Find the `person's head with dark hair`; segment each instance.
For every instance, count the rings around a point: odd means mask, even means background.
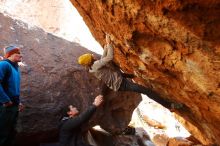
[[[76,106],[75,108],[73,105],[69,105],[68,107],[63,110],[63,114],[65,114],[62,116],[67,117],[73,117],[79,114],[79,111]]]

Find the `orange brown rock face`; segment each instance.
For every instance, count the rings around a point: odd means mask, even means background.
[[[177,112],[182,122],[189,131],[204,145],[215,144],[220,144],[220,129],[218,125],[220,125],[220,69],[220,13],[220,1],[216,0],[186,0],[182,1],[172,0],[126,0],[122,1],[110,0],[70,0],[77,9],[90,29],[93,35],[100,43],[104,45],[105,41],[104,37],[106,32],[112,35],[115,48],[115,62],[126,72],[132,73],[137,76],[136,81],[143,85],[151,87],[159,93],[165,98],[173,100],[177,102],[185,104],[187,108]]]

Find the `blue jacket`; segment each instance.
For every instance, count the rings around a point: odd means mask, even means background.
[[[1,105],[6,102],[12,101],[16,105],[20,103],[20,70],[18,64],[10,61],[11,60],[5,59],[7,60],[0,61],[0,105]]]

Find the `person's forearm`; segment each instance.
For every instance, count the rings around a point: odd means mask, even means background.
[[[83,113],[79,116],[81,124],[82,123],[88,121],[94,113],[97,107],[94,105],[91,106]]]
[[[112,45],[108,44],[107,55],[101,59],[94,62],[94,63],[91,68],[93,68],[89,71],[91,72],[95,72],[99,69],[106,65],[108,63],[113,60],[114,52]]]
[[[104,48],[103,53],[101,57],[102,58],[106,57],[107,53],[107,49],[105,45]]]
[[[112,45],[111,44],[107,44],[106,48],[107,50],[107,54],[105,58],[108,58],[105,60],[109,60],[109,61],[113,60],[114,56],[114,50]]]
[[[7,95],[3,89],[2,84],[0,84],[0,103],[6,103],[11,101],[9,97]]]
[[[100,60],[101,64],[105,64],[104,65],[113,60],[114,56],[114,52],[113,47],[111,44],[109,44],[106,46],[107,54],[107,55],[101,59]]]

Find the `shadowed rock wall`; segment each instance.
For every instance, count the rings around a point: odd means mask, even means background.
[[[12,19],[1,14],[0,15],[0,49],[10,44],[14,44],[23,45],[22,53],[23,55],[23,60],[28,66],[21,67],[22,73],[22,81],[21,94],[26,108],[24,112],[20,113],[18,128],[18,137],[20,145],[25,146],[33,146],[43,142],[51,141],[57,138],[59,121],[62,116],[62,111],[67,105],[72,104],[79,108],[82,113],[93,101],[94,97],[98,95],[100,90],[99,85],[100,85],[99,81],[85,71],[86,70],[77,64],[77,60],[78,56],[89,51],[78,44],[67,41],[44,32],[42,29],[36,28],[29,28],[27,24]],[[113,134],[125,129],[130,121],[132,112],[141,100],[141,96],[138,94],[126,92],[110,92],[105,98],[105,103],[98,111],[91,121],[90,126],[98,124],[99,125]]]
[[[115,62],[126,72],[134,73],[137,76],[136,81],[146,86],[150,87],[162,95],[165,99],[171,99],[186,105],[184,109],[176,112],[180,117],[179,118],[188,130],[204,145],[215,144],[220,145],[220,129],[218,125],[220,125],[220,62],[220,14],[220,1],[216,0],[183,0],[126,0],[122,1],[114,0],[70,0],[78,10],[94,36],[103,45],[105,41],[105,33],[109,33],[112,37],[115,47]]]

